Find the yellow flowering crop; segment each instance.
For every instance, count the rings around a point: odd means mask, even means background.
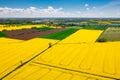
[[[6,25],[0,25],[0,31],[5,30],[14,30],[25,29],[29,29],[33,27],[39,27],[48,26],[44,24],[39,24],[41,25],[24,25],[16,26],[18,25],[13,26],[9,26],[9,27]],[[5,27],[6,26],[8,27]]]
[[[15,67],[23,63],[31,58],[37,54],[38,54],[44,50],[47,49],[46,51],[41,54],[31,61],[22,67],[13,72],[9,75],[4,78],[4,80],[109,80],[120,79],[120,50],[120,43],[119,41],[115,42],[107,42],[101,43],[95,42],[98,37],[100,36],[103,31],[99,30],[89,30],[81,29],[68,37],[65,39],[59,42],[55,40],[36,38],[31,40],[25,41],[18,41],[16,44],[16,40],[14,44],[7,44],[3,45],[1,42],[0,47],[0,73],[0,78],[2,77],[11,71],[15,69]],[[53,44],[57,42],[58,42],[58,43],[51,47],[52,48],[46,49],[49,47],[49,41]],[[10,43],[9,41],[5,43]]]
[[[1,37],[0,40],[0,45],[9,44],[20,42],[24,41],[22,40],[20,40],[8,38]]]
[[[4,46],[1,42],[0,45],[0,77],[4,76],[6,74],[12,70],[17,66],[28,60],[38,54],[44,50],[49,47],[49,42],[51,42],[53,44],[57,42],[59,40],[54,40],[46,39],[34,38],[36,39],[32,39],[27,41],[20,42],[9,44],[4,44]]]
[[[120,42],[108,42],[106,43],[91,43],[83,44],[85,43],[77,44],[58,44],[54,46],[53,47],[42,54],[34,60],[32,61],[35,63],[41,63],[50,65],[64,68],[72,70],[74,70],[78,71],[97,75],[105,76],[118,79],[120,78],[120,72],[119,74],[120,68],[120,50]],[[106,79],[101,79],[99,80],[108,80]],[[100,77],[101,76],[97,76],[99,77]],[[85,80],[84,78],[83,80]]]
[[[80,29],[80,30],[71,35],[59,43],[76,43],[89,42],[95,42],[103,31],[101,30],[92,30]]]
[[[27,63],[29,64],[25,65],[19,69],[9,76],[8,76],[3,80],[99,80],[97,79],[104,80],[111,80],[103,77],[99,77],[93,76],[89,74],[85,74],[73,71],[63,69],[51,67],[35,63]]]
[[[26,29],[31,29],[33,27],[37,27],[38,28],[42,27],[47,26],[51,28],[62,28],[59,26],[49,26],[45,24],[39,24],[35,25],[17,25],[19,26],[15,25],[11,26],[13,25],[9,26],[7,25],[0,25],[0,31],[5,30],[13,30]],[[5,27],[6,26],[8,27]]]
[[[78,44],[58,44],[49,49],[45,52],[40,55],[40,56],[33,60],[29,63],[20,68],[16,71],[11,74],[12,75],[7,76],[4,80],[26,80],[33,80],[31,79],[38,80],[36,79],[43,80],[50,80],[50,79],[54,80],[58,79],[56,80],[87,80],[85,79],[92,80],[115,80],[110,78],[113,78],[119,79],[119,75],[120,67],[119,62],[120,60],[119,49],[120,42],[108,42],[106,43],[96,43]],[[107,78],[108,76],[109,78]],[[94,74],[96,75],[93,75]],[[104,76],[106,77],[103,77]]]

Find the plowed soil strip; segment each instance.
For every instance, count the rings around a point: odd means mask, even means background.
[[[27,40],[38,37],[46,35],[53,33],[58,32],[65,30],[67,30],[67,28],[56,28],[58,29],[54,29],[45,31],[41,31],[29,29],[18,30],[6,31],[2,31],[10,38],[19,39],[23,40]]]

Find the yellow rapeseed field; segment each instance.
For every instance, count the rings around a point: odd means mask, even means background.
[[[13,25],[10,26],[6,25],[0,25],[0,31],[7,30],[13,30],[26,29],[31,29],[33,27],[37,27],[38,28],[46,26],[48,26],[48,25],[43,24],[39,24],[37,25],[18,25],[20,26],[15,25],[11,26]],[[60,26],[49,26],[51,28],[60,28]],[[7,26],[7,27],[6,28],[6,26]]]
[[[10,44],[12,43],[6,44],[0,43],[0,77],[4,76],[6,74],[12,70],[17,66],[28,60],[38,54],[44,50],[49,47],[49,43],[52,43],[53,44],[57,42],[59,40],[55,40],[45,39],[36,38],[34,39],[30,39],[32,40],[25,41],[14,43]],[[7,38],[6,41],[8,40]]]
[[[111,79],[110,79],[102,77],[97,77],[89,74],[85,74],[73,71],[62,69],[48,66],[40,64],[32,63],[28,63],[28,64],[19,69],[15,72],[9,76],[8,76],[3,80],[99,80],[97,79],[104,80],[113,80]]]
[[[80,29],[80,30],[76,32],[70,36],[60,42],[61,43],[81,43],[85,42],[86,43],[91,42],[95,42],[103,31],[101,30],[92,30]]]
[[[61,67],[65,69],[75,70],[79,72],[83,72],[87,74],[87,73],[94,74],[100,77],[100,76],[109,77],[108,79],[113,78],[120,79],[120,50],[120,42],[109,42],[107,43],[91,43],[83,44],[85,43],[77,44],[58,44],[54,46],[53,47],[42,54],[34,60],[32,61],[35,63],[43,64],[41,63],[48,64],[54,66]],[[102,79],[102,80],[106,80],[106,79]],[[99,78],[97,79],[99,80]]]
[[[20,40],[8,38],[1,37],[0,40],[0,45],[9,44],[21,42],[23,42],[23,40]]]
[[[99,36],[100,36],[103,31],[99,30],[89,30],[81,29],[60,42],[57,40],[43,39],[39,38],[41,39],[36,38],[31,40],[25,41],[16,42],[12,44],[6,44],[4,45],[0,43],[0,78],[1,78],[11,71],[15,69],[15,67],[23,63],[41,52],[46,49],[48,49],[47,50],[32,60],[28,63],[24,65],[5,77],[3,80],[115,80],[120,79],[120,50],[120,42],[107,42],[101,43],[95,42]],[[50,48],[48,48],[49,41],[53,44],[57,42],[59,42]],[[8,43],[10,43],[9,40]]]
[[[60,80],[112,80],[119,79],[120,77],[120,67],[119,62],[120,60],[119,49],[120,42],[109,42],[107,43],[98,43],[80,44],[58,44],[49,49],[38,57],[26,65],[14,72],[10,75],[5,78],[4,80],[33,80],[31,79],[38,80]]]
[[[22,25],[18,26],[16,25],[12,26],[4,25],[0,25],[0,31],[5,30],[14,30],[25,29],[29,29],[33,27],[40,27],[47,26],[45,24],[42,24],[38,25]],[[6,26],[8,27],[5,27]]]

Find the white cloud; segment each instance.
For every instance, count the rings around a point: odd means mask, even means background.
[[[90,8],[86,8],[86,10],[90,10]]]
[[[64,14],[64,11],[62,11],[62,8],[55,9],[51,6],[50,6],[46,9],[42,9],[34,7],[24,8],[26,9],[16,8],[12,8],[4,7],[0,7],[0,17],[49,17],[56,16],[60,16]]]
[[[94,9],[96,9],[95,5],[93,8]]]
[[[52,6],[48,6],[48,8],[39,8],[35,7],[21,8],[14,8],[4,7],[0,7],[0,17],[120,17],[120,12],[119,14],[120,10],[118,9],[117,9],[109,11],[105,10],[108,8],[102,9],[104,8],[99,8],[97,7],[97,9],[93,9],[96,8],[96,7],[91,8],[87,7],[85,8],[86,10],[81,11],[81,10],[79,11],[67,12],[63,10],[65,9],[61,8],[53,8]]]
[[[87,7],[90,5],[88,4],[83,5],[86,7]]]

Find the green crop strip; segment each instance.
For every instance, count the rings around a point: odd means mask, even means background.
[[[65,38],[78,30],[80,29],[69,29],[67,30],[66,30],[58,32],[51,34],[43,36],[39,37],[41,38],[43,38],[52,39],[61,40]]]
[[[7,35],[5,33],[1,32],[0,33],[0,37],[7,37]]]

